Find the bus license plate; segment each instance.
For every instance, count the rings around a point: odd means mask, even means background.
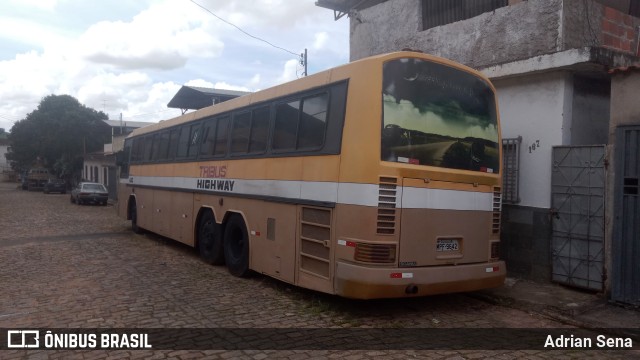
[[[437,252],[456,251],[460,250],[459,249],[459,244],[457,239],[437,239],[437,243],[436,250]]]

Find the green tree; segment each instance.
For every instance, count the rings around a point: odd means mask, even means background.
[[[14,124],[9,134],[9,150],[7,157],[14,169],[19,171],[27,169],[35,162],[39,160],[52,172],[63,177],[69,177],[82,168],[82,154],[100,150],[105,142],[109,141],[109,130],[102,121],[108,119],[107,115],[82,105],[78,100],[68,95],[50,95],[43,98],[37,108],[21,120]]]

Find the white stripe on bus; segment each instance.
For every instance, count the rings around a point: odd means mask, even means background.
[[[204,190],[197,187],[198,180],[229,181],[234,183],[232,192],[226,191],[230,194],[276,197],[289,199],[328,202],[341,204],[378,207],[379,187],[375,184],[299,181],[273,180],[245,180],[225,178],[150,177],[140,176],[131,176],[133,180],[127,179],[119,180],[124,184],[172,189],[191,190]],[[493,193],[407,187],[398,186],[396,208],[413,209],[428,208],[432,209],[453,210],[493,211]],[[209,191],[217,193],[226,192],[212,189]]]

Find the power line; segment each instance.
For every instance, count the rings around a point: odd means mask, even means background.
[[[8,115],[0,114],[0,118],[10,121],[17,121],[22,119],[26,116],[16,115]]]
[[[263,42],[273,47],[281,50],[296,56],[302,56],[289,50],[273,44],[266,40],[253,35],[247,32],[241,28],[234,24],[222,18],[214,13],[210,10],[203,6],[197,3],[193,0],[189,0],[194,4],[206,11],[221,21],[229,25],[234,27],[246,35],[250,37]]]

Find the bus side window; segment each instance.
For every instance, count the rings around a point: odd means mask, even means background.
[[[214,156],[221,157],[225,155],[227,151],[228,135],[228,131],[230,120],[230,116],[225,116],[218,119],[216,126],[216,134],[214,152]]]
[[[296,148],[296,137],[298,129],[298,125],[300,101],[297,100],[286,103],[277,104],[272,148],[275,150],[292,150]]]
[[[261,153],[266,150],[269,128],[270,108],[269,106],[265,106],[252,111],[252,120],[250,137],[249,150],[250,153]]]
[[[167,157],[169,142],[169,131],[166,131],[166,130],[161,132],[158,136],[159,142],[158,149],[158,153],[154,156],[154,160],[160,161],[164,161],[168,158]]]
[[[176,158],[181,159],[179,158],[184,158],[187,156],[190,137],[190,127],[189,125],[185,125],[181,127],[181,131],[179,136],[177,150]]]
[[[167,160],[172,160],[175,158],[178,146],[178,141],[180,133],[180,129],[179,128],[175,128],[170,130],[169,137],[168,151]]]
[[[140,138],[133,138],[135,139],[131,139],[131,155],[130,160],[131,158],[131,163],[134,163],[139,161],[141,140]]]
[[[251,112],[247,112],[239,113],[234,114],[233,119],[231,138],[231,154],[244,154],[248,152],[249,142],[250,138],[251,120]]]
[[[152,153],[153,137],[151,136],[146,136],[143,138],[144,146],[144,151],[143,155],[142,162],[147,162],[151,161],[152,157]]]
[[[159,133],[157,133],[152,136],[153,141],[152,144],[151,156],[150,161],[157,161],[159,158],[160,152],[161,138]]]
[[[191,126],[191,133],[189,143],[188,158],[193,158],[197,156],[202,135],[201,133],[202,125],[200,122]]]
[[[202,141],[200,149],[200,157],[205,158],[211,157],[213,154],[215,142],[215,126],[216,124],[215,119],[210,119],[205,122],[203,126],[203,130]]]
[[[324,142],[327,118],[328,100],[329,98],[327,92],[313,97],[303,99],[302,109],[297,139],[297,149],[320,148]]]

